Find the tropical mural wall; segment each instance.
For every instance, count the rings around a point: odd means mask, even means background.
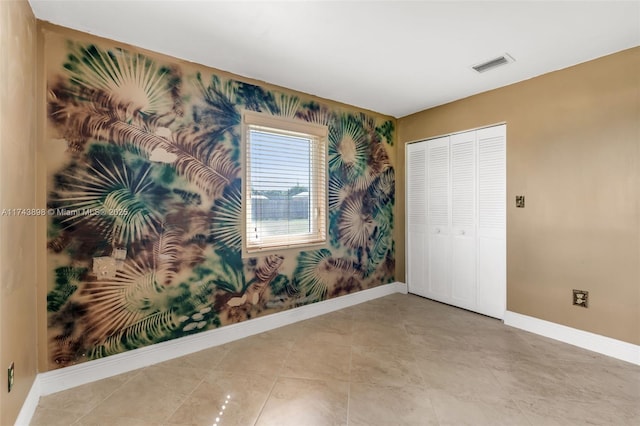
[[[47,296],[49,360],[50,368],[62,367],[209,330],[272,313],[355,292],[394,281],[393,207],[395,183],[393,161],[394,121],[283,89],[275,90],[201,66],[125,48],[97,39],[47,31],[45,35],[45,64],[47,84],[47,237],[48,291]],[[242,259],[241,252],[241,111],[245,109],[329,126],[329,248]]]

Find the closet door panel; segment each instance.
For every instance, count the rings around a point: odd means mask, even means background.
[[[506,226],[506,154],[505,147],[506,137],[504,125],[477,130],[478,146],[478,231],[480,236],[504,239]]]
[[[407,168],[406,176],[407,198],[406,206],[407,216],[407,231],[406,235],[407,241],[406,251],[407,265],[407,282],[408,292],[427,297],[427,258],[428,254],[427,219],[427,164],[426,160],[427,152],[427,142],[421,142],[408,145],[406,149],[406,160]]]
[[[453,304],[462,307],[473,310],[477,304],[476,275],[476,177],[477,170],[476,155],[476,131],[452,135],[450,139],[451,171],[451,230],[452,236],[451,295]]]
[[[504,125],[477,130],[478,146],[478,276],[479,312],[502,319],[506,308],[506,127]]]
[[[475,310],[477,303],[475,256],[476,252],[475,240],[470,240],[467,238],[454,236],[452,244],[451,292],[451,304],[470,310]]]
[[[448,237],[443,235],[435,234],[430,236],[429,240],[428,275],[428,297],[447,303],[451,303],[450,270],[450,249],[451,245]]]
[[[503,241],[497,239],[487,238],[481,238],[478,242],[478,252],[479,256],[477,280],[478,280],[478,299],[476,312],[503,320],[506,309],[506,247]]]
[[[437,300],[449,303],[451,298],[450,277],[450,199],[449,136],[428,141],[427,155],[428,223],[429,247],[427,267],[428,279],[428,296]]]

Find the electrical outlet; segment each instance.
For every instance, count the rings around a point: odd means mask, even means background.
[[[587,308],[588,306],[588,298],[589,292],[587,291],[574,289],[573,292],[573,305],[580,306]]]
[[[14,373],[15,369],[14,367],[14,363],[12,362],[9,367],[8,370],[8,392],[12,392],[11,391],[14,385]]]
[[[516,195],[516,207],[519,208],[524,208],[525,206],[525,196],[523,195]]]

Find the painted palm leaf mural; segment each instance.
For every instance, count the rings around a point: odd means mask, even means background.
[[[303,95],[274,90],[221,76],[203,67],[175,63],[120,48],[66,40],[53,33],[47,34],[48,132],[51,155],[47,158],[49,215],[48,236],[49,291],[47,301],[51,366],[61,367],[130,350],[384,284],[394,280],[393,210],[395,201],[395,176],[392,164],[393,122],[345,108],[328,106]],[[329,245],[324,249],[296,252],[287,251],[254,258],[242,258],[241,111],[249,110],[328,126],[328,161]]]

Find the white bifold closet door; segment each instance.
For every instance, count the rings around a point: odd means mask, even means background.
[[[427,235],[427,225],[426,178],[426,144],[411,144],[406,146],[406,176],[412,178],[406,180],[407,195],[406,208],[406,216],[407,230],[406,245],[407,281],[412,283],[412,292],[422,296],[427,296],[426,265],[425,256],[428,256]]]
[[[506,127],[503,125],[461,133],[407,145],[407,280],[409,292],[498,318],[503,318],[506,307]]]
[[[506,125],[482,129],[477,131],[478,160],[478,232],[477,245],[478,261],[477,280],[478,290],[477,311],[486,315],[502,319],[506,308]]]
[[[450,205],[449,200],[449,137],[432,140],[427,145],[427,175],[428,249],[426,258],[427,262],[427,293],[428,297],[447,297],[449,291],[448,284],[450,276],[450,269],[448,265],[451,252],[449,214]]]
[[[468,309],[474,310],[477,296],[476,278],[476,155],[475,132],[468,132],[450,136],[451,162],[451,241],[452,247],[451,266],[450,297],[453,304]]]

